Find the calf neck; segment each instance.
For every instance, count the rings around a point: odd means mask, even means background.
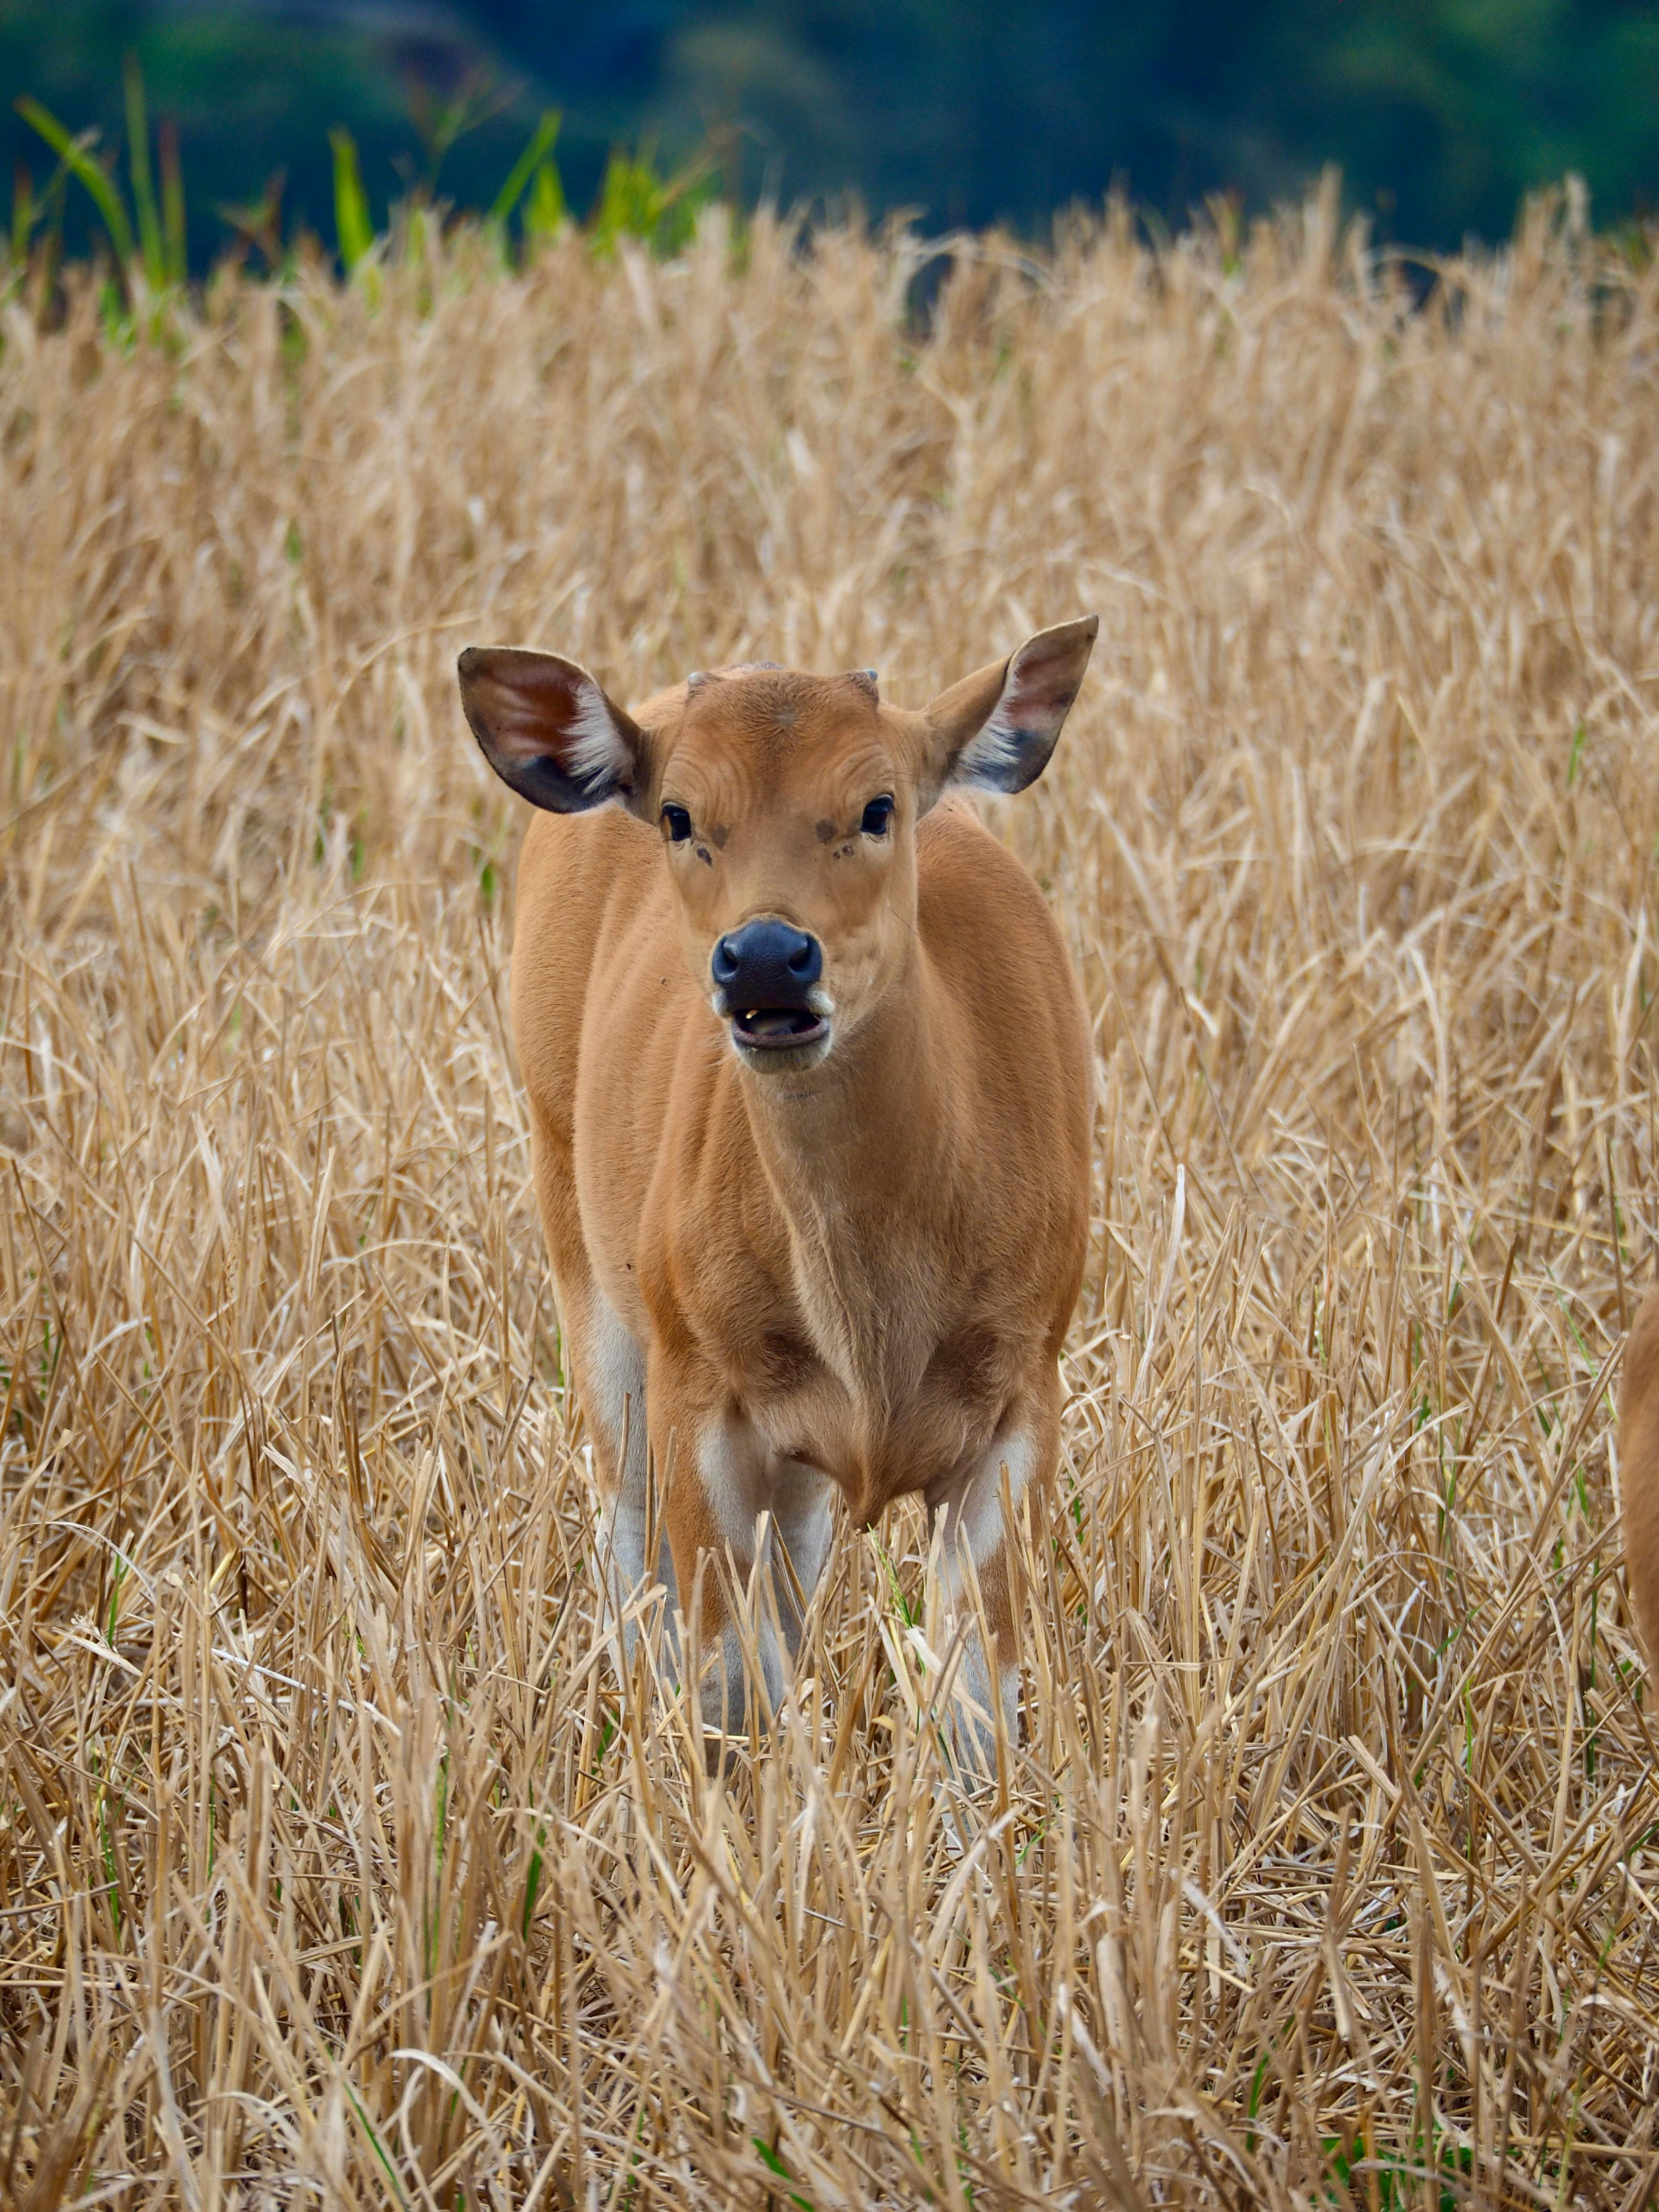
[[[960,794],[1024,790],[1043,770],[1083,677],[1097,628],[1092,617],[1042,633],[914,712],[884,704],[869,672],[823,678],[757,665],[697,674],[628,714],[574,662],[520,649],[468,650],[459,662],[466,716],[492,766],[535,807],[519,869],[512,994],[515,1036],[529,1103],[535,1182],[576,1389],[594,1452],[619,1607],[655,1577],[686,1606],[706,1555],[775,1575],[782,1638],[760,1654],[774,1698],[830,1545],[836,1493],[866,1522],[902,1492],[921,1492],[933,1516],[943,1621],[960,1639],[968,1738],[985,1758],[997,1704],[1012,1729],[1016,1680],[1004,1499],[1053,1478],[1062,1397],[1057,1361],[1085,1262],[1091,1109],[1090,1030],[1064,945],[1036,885]],[[711,1660],[703,1674],[704,1715],[726,1726],[741,1701],[741,1655],[718,1577],[704,1576],[698,1597]],[[653,1559],[648,1470],[655,1468],[665,1544]]]

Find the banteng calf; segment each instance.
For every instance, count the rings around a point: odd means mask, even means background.
[[[528,650],[469,649],[459,664],[466,718],[494,769],[535,807],[519,872],[512,995],[517,1049],[530,1100],[535,1181],[572,1365],[603,1490],[619,1602],[655,1574],[688,1611],[700,1559],[712,1552],[752,1572],[761,1516],[809,1595],[829,1552],[835,1492],[866,1522],[902,1492],[922,1492],[939,1537],[944,1618],[964,1639],[959,1680],[981,1716],[999,1695],[1012,1736],[1017,1686],[1003,1498],[1053,1477],[1062,1396],[1057,1360],[1085,1264],[1091,1105],[1090,1029],[1060,933],[1028,874],[956,793],[1022,791],[1042,772],[1084,676],[1097,626],[1092,617],[1045,631],[915,712],[884,704],[870,672],[819,678],[757,665],[699,673],[628,714],[572,661]],[[705,1718],[726,1725],[742,1710],[741,1650],[711,1573],[702,1601],[714,1660],[702,1687]],[[668,1558],[647,1559],[647,1460],[661,1486]],[[790,1576],[777,1572],[778,1615],[792,1648],[800,1626]],[[966,1565],[970,1557],[996,1653],[983,1650]],[[762,1652],[770,1693],[781,1690],[784,1654]],[[965,1733],[976,1765],[989,1751],[981,1725]]]

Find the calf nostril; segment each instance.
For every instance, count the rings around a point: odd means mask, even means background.
[[[714,981],[720,986],[728,985],[736,980],[739,970],[740,962],[729,938],[723,938],[717,942],[711,964]]]
[[[811,937],[804,937],[789,956],[788,965],[792,972],[804,978],[812,970],[816,961],[817,950],[815,941]]]

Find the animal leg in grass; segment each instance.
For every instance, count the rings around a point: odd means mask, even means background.
[[[769,1518],[763,1555],[757,1553],[757,1523],[775,1505],[771,1458],[763,1437],[711,1376],[676,1370],[653,1356],[647,1388],[653,1450],[659,1465],[667,1465],[671,1434],[674,1439],[673,1468],[666,1487],[665,1520],[684,1611],[688,1619],[699,1592],[702,1714],[706,1724],[741,1734],[746,1717],[744,1645],[715,1563],[725,1562],[729,1587],[742,1593],[754,1586],[757,1567],[769,1565],[772,1534]],[[782,1694],[786,1658],[769,1606],[762,1601],[753,1611],[758,1662],[768,1701],[775,1709]]]
[[[602,1497],[599,1541],[612,1620],[621,1629],[620,1670],[626,1678],[638,1633],[638,1621],[629,1610],[654,1578],[665,1585],[669,1621],[678,1601],[673,1563],[664,1534],[660,1495],[653,1510],[650,1492],[645,1355],[597,1285],[589,1285],[585,1298],[570,1300],[567,1325],[574,1371],[593,1451]],[[657,1557],[647,1558],[654,1517]]]
[[[654,1576],[666,1585],[668,1617],[672,1624],[676,1600],[672,1560],[663,1536],[659,1499],[653,1517],[649,1493],[645,1352],[595,1278],[580,1216],[569,1133],[532,1101],[531,1153],[537,1202],[553,1268],[559,1313],[600,1494],[599,1548],[613,1632],[618,1630],[617,1674],[626,1681],[639,1627],[628,1612]],[[538,980],[538,970],[514,963],[515,1007]],[[653,1517],[657,1529],[656,1559],[647,1558]]]
[[[937,1560],[937,1630],[941,1656],[959,1636],[963,1652],[955,1676],[950,1731],[960,1772],[972,1783],[987,1784],[997,1774],[996,1718],[999,1707],[1008,1746],[1018,1744],[1018,1667],[1014,1653],[1012,1591],[1004,1507],[1005,1481],[1008,1500],[1016,1508],[1037,1463],[1037,1446],[1028,1426],[1006,1426],[993,1444],[954,1474],[926,1491]],[[981,1614],[994,1650],[988,1654],[981,1626]]]
[[[828,1558],[833,1537],[836,1485],[830,1477],[805,1462],[786,1460],[779,1466],[773,1493],[773,1571],[780,1618],[792,1659],[799,1654],[805,1607],[809,1606]]]

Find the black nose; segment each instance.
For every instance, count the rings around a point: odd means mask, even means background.
[[[711,961],[713,978],[734,1012],[754,1008],[803,1007],[823,972],[822,948],[815,938],[777,920],[765,919],[750,921],[717,941]]]

